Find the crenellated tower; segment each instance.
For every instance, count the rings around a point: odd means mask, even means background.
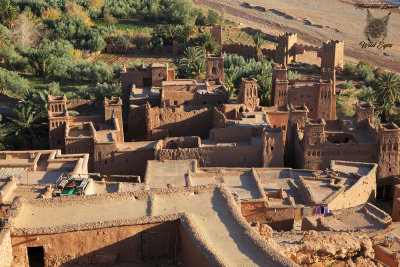
[[[48,95],[48,99],[49,109],[48,113],[49,119],[49,141],[51,149],[61,149],[64,154],[65,152],[65,130],[69,122],[69,117],[67,109],[67,99],[65,95],[59,96],[54,96]]]
[[[253,78],[242,78],[241,87],[240,93],[238,97],[238,103],[243,104],[247,107],[253,110],[259,105],[259,100],[257,90],[257,82],[258,81]]]

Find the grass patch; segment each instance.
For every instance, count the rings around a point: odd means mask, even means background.
[[[152,32],[154,26],[152,25],[142,25],[137,22],[133,20],[125,19],[121,19],[115,24],[114,25],[116,29],[125,31],[128,30],[139,32],[150,33]],[[103,26],[106,27],[107,25],[104,21],[100,20],[96,21],[95,20],[95,25],[99,26]]]

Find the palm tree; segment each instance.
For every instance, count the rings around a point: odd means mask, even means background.
[[[11,0],[1,0],[0,3],[0,17],[1,23],[9,27],[10,27],[13,25],[13,21],[17,18],[18,14],[18,12],[17,7],[13,6],[10,1]]]
[[[34,111],[31,105],[23,104],[19,104],[14,110],[16,116],[13,118],[8,116],[8,118],[12,124],[13,129],[15,136],[19,136],[24,138],[25,144],[28,149],[33,149],[33,141],[39,137],[45,132],[45,124],[42,119],[41,114]]]
[[[186,73],[187,78],[203,78],[205,72],[206,66],[205,64],[204,53],[202,49],[198,47],[187,47],[184,53],[184,57],[180,62],[180,70]]]
[[[263,60],[263,58],[262,48],[264,44],[264,39],[260,33],[256,33],[258,34],[253,35],[253,40],[255,44],[256,50],[256,54],[258,62]]]
[[[400,86],[400,76],[393,72],[384,72],[379,78],[377,82],[378,88],[376,91],[376,98],[378,106],[378,110],[382,115],[384,121],[388,121],[392,112],[396,110],[395,102],[399,100]]]
[[[235,82],[239,77],[239,70],[236,68],[228,68],[230,69],[225,69],[225,86],[227,89],[231,98],[232,97],[235,95]]]
[[[272,70],[271,66],[267,63],[263,63],[262,65],[257,68],[257,73],[251,76],[256,79],[258,82],[258,93],[260,100],[260,104],[266,106],[270,105],[271,92]]]

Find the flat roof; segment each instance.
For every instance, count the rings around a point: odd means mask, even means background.
[[[127,222],[147,218],[160,218],[168,219],[168,216],[176,214],[185,221],[184,225],[194,241],[203,253],[213,254],[212,265],[239,266],[295,266],[295,264],[281,254],[278,250],[259,235],[256,230],[252,229],[242,216],[239,208],[225,186],[214,186],[205,187],[194,187],[187,189],[144,191],[134,193],[112,194],[54,199],[26,200],[21,200],[13,206],[18,209],[11,213],[13,217],[10,221],[16,234],[53,233],[87,229],[88,227],[103,228],[108,223],[117,226]]]

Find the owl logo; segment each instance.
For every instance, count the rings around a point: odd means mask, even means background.
[[[381,18],[377,18],[373,17],[369,10],[367,10],[367,25],[364,31],[364,33],[369,42],[383,42],[387,36],[388,30],[388,25],[391,13]]]

